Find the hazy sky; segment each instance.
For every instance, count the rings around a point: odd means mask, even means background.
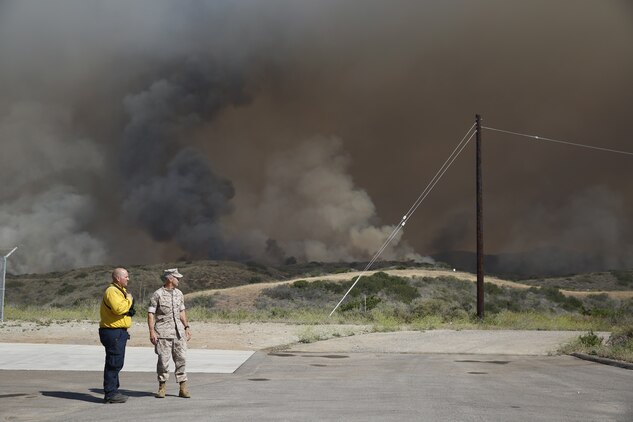
[[[116,1],[55,0],[44,2],[0,1],[0,139],[2,150],[0,157],[0,248],[21,247],[10,259],[9,271],[39,272],[93,264],[124,264],[207,257],[277,262],[293,256],[300,260],[365,260],[371,258],[474,121],[475,113],[482,114],[486,126],[607,148],[633,151],[630,123],[633,112],[633,11],[630,1],[404,1]],[[588,150],[483,131],[486,253],[547,251],[548,260],[583,267],[566,252],[583,253],[606,268],[633,267],[633,157]],[[467,147],[382,257],[392,259],[420,259],[445,250],[474,250],[474,147]]]

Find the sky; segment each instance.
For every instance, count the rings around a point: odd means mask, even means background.
[[[630,125],[633,103],[633,11],[630,1],[401,0],[233,1],[65,1],[29,2],[0,0],[0,178],[0,248],[20,247],[7,263],[13,273],[46,272],[99,264],[124,265],[191,259],[229,259],[276,264],[293,258],[299,261],[364,261],[372,258],[480,114],[483,126],[633,153]],[[563,267],[572,270],[631,268],[633,264],[633,156],[545,142],[483,129],[484,251],[494,254],[520,254],[531,268]],[[432,254],[475,250],[475,190],[474,145],[470,142],[380,258],[432,262]]]

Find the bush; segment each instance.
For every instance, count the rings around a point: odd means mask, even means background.
[[[68,284],[67,283],[63,283],[61,287],[57,290],[57,294],[61,296],[67,295],[75,290],[76,290],[77,286]]]
[[[304,280],[299,280],[290,285],[294,288],[299,289],[310,290],[314,291],[317,290],[323,293],[334,293],[338,294],[343,293],[348,290],[352,283],[351,282],[343,283],[332,282],[324,280],[318,280],[311,282]]]
[[[633,272],[627,271],[611,271],[611,273],[616,279],[618,284],[625,286],[630,285],[628,284],[633,284]]]
[[[291,314],[290,310],[283,308],[274,307],[269,310],[269,313],[271,317],[276,318],[286,318]]]
[[[609,346],[616,347],[620,347],[633,348],[633,326],[628,326],[615,331],[611,335],[607,342]]]
[[[542,294],[549,300],[556,303],[563,303],[566,301],[566,297],[557,288],[553,287],[544,287],[540,289]]]
[[[574,297],[569,296],[571,297],[566,297],[565,300],[562,305],[565,310],[571,311],[575,311],[582,310],[583,308],[583,302],[580,300]]]
[[[579,337],[579,341],[582,346],[587,347],[596,347],[602,345],[602,341],[603,341],[601,337],[597,335],[591,330],[585,335],[580,335]]]
[[[341,311],[346,312],[344,311],[357,310],[366,311],[374,309],[382,300],[379,297],[373,296],[352,300],[340,306]]]
[[[296,288],[300,288],[300,289],[304,288],[308,288],[310,284],[308,281],[304,280],[299,280],[293,283],[292,282],[292,287]]]
[[[440,316],[444,321],[448,321],[456,319],[463,319],[468,317],[468,311],[457,303],[437,298],[435,299],[418,300],[414,303],[410,311],[413,317],[418,318],[425,318],[431,316]]]
[[[209,308],[213,308],[216,302],[214,298],[208,294],[204,296],[198,296],[187,300],[186,306],[190,308],[194,307]]]
[[[402,302],[409,303],[414,299],[421,296],[415,287],[411,285],[409,280],[403,277],[391,276],[383,272],[378,272],[368,277],[361,278],[356,287],[350,294],[357,297],[363,294],[368,296],[372,296],[382,292],[385,295]],[[351,281],[347,288],[351,287]]]
[[[272,288],[262,290],[262,294],[271,298],[279,300],[290,300],[294,298],[295,294],[292,289],[292,286],[283,285]]]
[[[484,292],[487,294],[501,294],[503,291],[503,289],[494,283],[486,282],[484,284]]]

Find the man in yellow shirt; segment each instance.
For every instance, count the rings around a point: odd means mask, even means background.
[[[116,268],[112,273],[112,282],[105,290],[100,310],[99,338],[105,349],[104,384],[104,403],[124,403],[129,398],[119,392],[119,373],[124,364],[126,344],[129,338],[127,329],[131,327],[132,318],[135,312],[133,306],[133,296],[126,290],[129,279],[128,271],[123,268]]]

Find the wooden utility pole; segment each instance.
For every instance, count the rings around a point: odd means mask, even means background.
[[[476,117],[476,226],[477,260],[477,315],[481,320],[484,316],[484,257],[483,234],[483,206],[482,183],[482,170],[481,163],[482,159],[481,144],[481,116],[477,114]]]

